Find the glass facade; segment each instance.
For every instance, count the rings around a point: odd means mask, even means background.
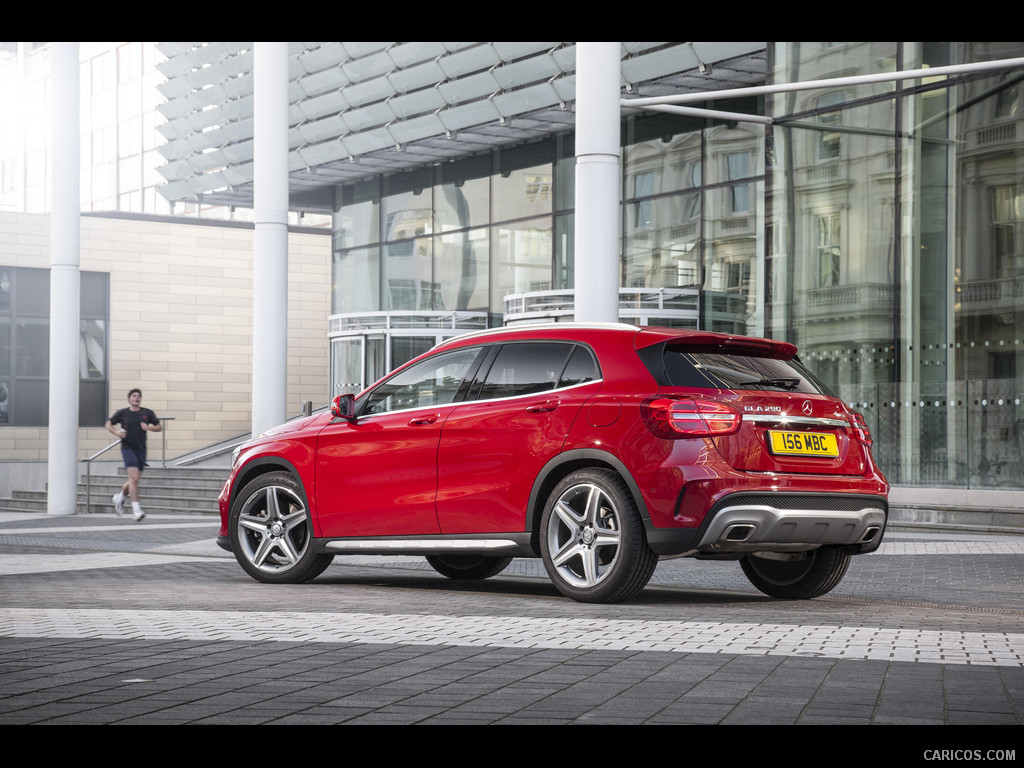
[[[893,484],[1018,489],[1024,485],[1024,407],[1021,402],[1024,371],[1024,243],[1020,236],[1024,166],[1024,122],[1020,100],[1023,76],[1017,72],[902,81],[778,95],[772,101],[770,232],[768,334],[795,341],[811,368],[866,414],[875,435],[875,455]],[[1021,43],[872,43],[773,43],[774,81],[811,80],[891,69],[907,70],[1021,56]]]
[[[875,437],[875,456],[894,485],[1024,488],[1024,77],[1019,71],[818,87],[714,106],[732,112],[770,115],[773,125],[652,114],[623,120],[620,319],[634,322],[768,336],[796,342],[807,366],[866,416]],[[336,196],[332,332],[336,392],[357,390],[445,335],[461,330],[536,319],[572,320],[573,284],[573,135],[567,134],[526,146],[495,151],[417,171],[339,187]],[[768,83],[791,83],[1022,56],[1021,43],[815,43],[769,43]]]

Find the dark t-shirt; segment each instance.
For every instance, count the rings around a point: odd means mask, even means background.
[[[146,448],[146,433],[140,425],[144,422],[151,425],[156,425],[160,423],[154,412],[144,407],[134,411],[129,408],[123,408],[114,413],[109,420],[113,424],[120,424],[127,434],[125,438],[122,438],[121,447],[144,452]]]

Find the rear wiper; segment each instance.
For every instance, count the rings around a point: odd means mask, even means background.
[[[752,380],[743,383],[774,387],[787,390],[794,390],[800,385],[801,379],[797,377],[779,377],[775,378],[763,378],[759,380]]]

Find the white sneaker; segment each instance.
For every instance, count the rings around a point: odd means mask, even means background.
[[[118,493],[114,494],[112,498],[115,514],[119,517],[123,516],[125,498],[123,493],[119,491]]]
[[[145,516],[145,514],[139,506],[133,505],[133,517],[136,522],[141,521]]]

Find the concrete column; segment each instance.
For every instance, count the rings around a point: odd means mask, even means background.
[[[576,48],[576,82],[575,273],[575,319],[580,322],[617,322],[620,275],[619,243],[620,239],[620,71],[621,51],[620,42],[578,42]]]
[[[72,516],[77,510],[77,482],[79,402],[80,278],[80,224],[79,75],[78,42],[53,42],[51,51],[52,93],[50,112],[52,135],[51,267],[50,278],[48,477],[47,514]]]
[[[288,184],[288,42],[256,42],[254,46],[254,213],[255,222],[253,282],[253,321],[252,432],[254,436],[285,421],[287,411],[287,248]]]

